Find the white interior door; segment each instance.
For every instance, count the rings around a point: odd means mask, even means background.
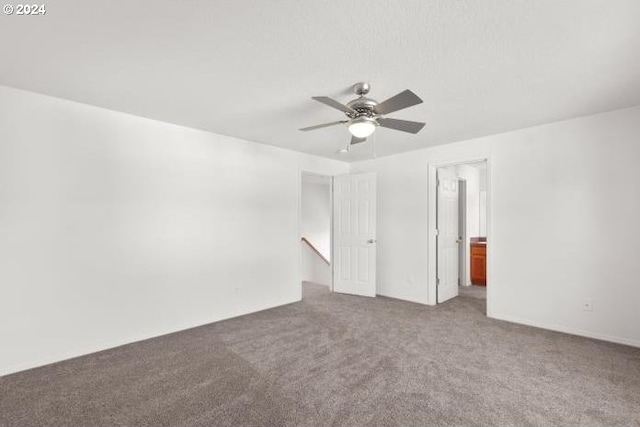
[[[459,192],[457,175],[452,171],[445,169],[438,169],[437,174],[438,184],[437,201],[437,302],[441,303],[458,295],[459,267],[459,246],[460,242],[458,229],[459,219],[458,196]]]
[[[333,205],[334,213],[334,291],[338,292],[372,297],[376,296],[376,175],[371,173],[338,176],[334,178],[334,201]]]

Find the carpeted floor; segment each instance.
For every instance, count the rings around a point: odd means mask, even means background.
[[[468,286],[459,286],[459,296],[477,298],[486,300],[486,286],[472,285]]]
[[[329,293],[326,287],[306,284],[302,302],[134,344],[0,378],[0,426],[66,425],[71,426],[162,426],[265,425],[270,426],[319,425],[455,425],[520,426],[597,425],[640,426],[640,349],[556,333],[485,318],[483,299],[461,296],[435,308],[381,297],[373,299]]]

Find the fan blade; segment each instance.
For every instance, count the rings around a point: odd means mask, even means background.
[[[313,97],[311,98],[315,100],[331,107],[339,110],[346,113],[355,113],[355,110],[345,105],[338,102],[331,98],[327,97]]]
[[[317,125],[299,129],[301,131],[309,131],[321,128],[332,126],[339,124],[345,123],[348,121],[346,120],[341,120],[343,121],[338,121]]]
[[[352,145],[364,142],[366,141],[366,138],[360,138],[353,136],[352,137],[350,145]]]
[[[397,111],[419,104],[423,102],[417,95],[410,90],[406,90],[382,102],[374,107],[375,112],[382,115]]]
[[[378,122],[380,126],[392,129],[415,134],[419,132],[425,125],[426,123],[387,118],[379,118]]]

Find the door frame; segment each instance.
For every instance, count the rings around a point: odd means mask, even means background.
[[[427,163],[427,193],[428,209],[427,216],[428,276],[427,285],[428,305],[437,305],[437,237],[436,233],[437,219],[437,169],[452,166],[481,162],[486,162],[487,195],[486,208],[487,272],[487,283],[486,316],[492,317],[493,286],[491,286],[493,269],[492,220],[493,196],[492,173],[493,161],[491,155],[472,155],[468,156],[460,155],[446,161],[436,161],[432,163]]]
[[[302,169],[299,169],[298,178],[298,215],[297,234],[298,256],[298,270],[297,268],[298,287],[300,294],[298,299],[302,301],[302,255],[301,244],[302,222],[302,181],[304,175],[312,175],[330,179],[329,180],[330,200],[330,256],[331,282],[329,285],[329,291],[333,293],[334,283],[334,227],[333,202],[334,180],[334,176],[324,174]]]

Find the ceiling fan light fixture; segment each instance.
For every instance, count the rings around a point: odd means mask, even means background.
[[[375,130],[377,124],[375,120],[367,117],[360,117],[355,119],[354,119],[349,123],[348,128],[349,132],[354,136],[358,138],[366,138],[372,134]]]
[[[385,117],[386,115],[424,102],[414,93],[409,88],[381,102],[366,97],[370,89],[369,83],[359,82],[352,87],[358,97],[344,104],[326,96],[314,96],[312,99],[342,112],[347,117],[345,119],[323,124],[301,128],[300,131],[311,131],[333,126],[346,124],[349,131],[352,135],[350,142],[346,149],[339,152],[342,154],[349,152],[350,146],[366,142],[368,137],[372,135],[378,126],[399,131],[416,134],[424,127],[425,123]]]

